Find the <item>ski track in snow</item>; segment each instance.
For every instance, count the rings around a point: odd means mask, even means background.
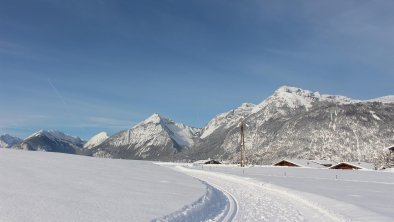
[[[216,217],[204,218],[197,216],[199,214],[211,214],[216,211],[210,202],[204,209],[208,209],[208,211],[201,210],[201,206],[194,207],[199,204],[193,204],[178,212],[157,221],[243,221],[319,221],[323,222],[334,221],[348,221],[342,216],[332,212],[318,205],[303,198],[278,187],[248,178],[214,172],[210,172],[177,166],[172,168],[196,178],[206,183],[208,189],[207,193],[209,197],[209,189],[220,190],[227,198],[227,200],[219,199],[219,205],[227,204],[224,210]],[[189,211],[196,211],[190,214]],[[202,203],[200,199],[197,203]],[[189,213],[192,217],[188,217]]]
[[[184,208],[178,211],[159,219],[152,220],[152,222],[179,222],[186,221],[190,222],[213,221],[231,221],[235,218],[237,211],[237,203],[235,198],[230,194],[205,182],[200,180],[207,188],[206,194],[193,203],[184,207]]]

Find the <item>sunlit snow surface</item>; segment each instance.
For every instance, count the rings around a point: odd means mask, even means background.
[[[164,221],[168,222],[183,221],[354,221],[392,221],[394,217],[394,192],[394,174],[389,172],[365,171],[349,171],[305,168],[265,167],[260,166],[243,168],[234,166],[155,163],[141,161],[104,159],[54,153],[21,151],[17,150],[0,149],[0,221],[145,221]]]
[[[351,171],[343,170],[317,169],[307,168],[277,167],[250,167],[246,168],[218,166],[211,165],[202,167],[190,167],[193,169],[202,169],[207,172],[221,173],[238,176],[245,179],[245,181],[252,180],[259,182],[264,186],[274,186],[276,190],[281,190],[287,193],[293,194],[330,212],[341,217],[346,221],[394,221],[394,172],[358,170]]]
[[[89,149],[99,145],[105,141],[105,140],[109,138],[108,134],[105,132],[101,132],[91,138],[89,141],[84,144],[84,148]]]
[[[149,162],[126,160],[103,159],[54,153],[21,151],[17,150],[0,149],[0,221],[13,222],[37,221],[42,222],[67,221],[148,221],[168,215],[179,210],[201,198],[206,192],[206,186],[193,178],[166,168],[155,165]]]

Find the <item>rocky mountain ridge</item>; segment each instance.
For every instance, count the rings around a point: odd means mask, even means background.
[[[94,142],[86,143],[74,138],[70,138],[59,133],[37,133],[53,141],[62,141],[73,145],[75,152],[81,149],[83,154],[101,157],[168,161],[191,161],[199,159],[214,158],[238,162],[240,127],[241,120],[245,125],[245,142],[248,161],[258,163],[270,163],[278,159],[285,158],[323,159],[338,161],[373,161],[382,148],[394,144],[394,96],[388,96],[370,100],[355,100],[342,96],[326,95],[293,87],[283,86],[259,104],[244,103],[239,107],[216,116],[202,129],[190,127],[173,121],[158,114],[154,114],[130,129],[122,131],[112,136],[103,135],[90,139]],[[55,149],[46,149],[41,147],[41,141],[37,142],[36,148],[29,143],[19,143],[13,147],[34,150],[59,151]],[[34,134],[25,140],[32,140],[38,136]],[[57,142],[50,145],[57,146]],[[59,150],[63,152],[70,150]]]

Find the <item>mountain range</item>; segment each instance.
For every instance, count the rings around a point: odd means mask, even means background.
[[[293,87],[283,86],[277,90],[269,97],[259,104],[244,103],[239,107],[216,116],[203,128],[193,128],[164,117],[154,114],[130,129],[125,130],[109,137],[105,132],[100,133],[87,142],[55,131],[40,131],[23,140],[10,145],[4,146],[19,149],[49,151],[88,155],[99,157],[169,161],[191,161],[199,159],[214,158],[238,162],[240,142],[240,123],[245,124],[245,139],[246,153],[248,161],[254,163],[270,163],[275,160],[284,158],[322,159],[338,161],[372,161],[384,147],[394,144],[394,95],[371,100],[354,100],[343,96],[323,95],[319,93]]]

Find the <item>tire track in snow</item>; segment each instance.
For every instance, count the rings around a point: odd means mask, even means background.
[[[323,221],[347,221],[341,216],[333,213],[303,198],[271,185],[264,184],[258,181],[248,178],[230,175],[214,172],[210,172],[182,167],[176,167],[177,170],[199,179],[208,183],[222,191],[226,194],[228,198],[233,198],[237,207],[237,212],[231,217],[223,221]],[[218,221],[214,219],[212,221]]]

